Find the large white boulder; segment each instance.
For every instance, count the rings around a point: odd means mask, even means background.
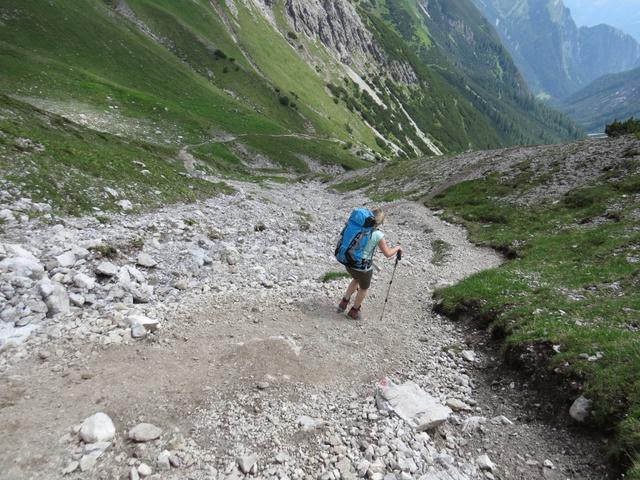
[[[85,443],[109,442],[114,438],[116,430],[114,425],[110,417],[104,413],[99,412],[84,420],[80,429],[80,436]]]

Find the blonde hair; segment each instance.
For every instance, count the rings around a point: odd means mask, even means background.
[[[385,212],[380,208],[375,208],[371,211],[374,215],[375,219],[375,226],[379,226],[383,224],[384,222],[385,216]]]

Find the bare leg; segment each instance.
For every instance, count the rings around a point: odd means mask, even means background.
[[[346,292],[343,298],[350,299],[353,293],[357,290],[358,290],[358,281],[354,278],[349,285]]]
[[[368,289],[359,289],[357,293],[356,298],[354,304],[354,308],[358,309],[359,308],[366,297],[368,293]]]

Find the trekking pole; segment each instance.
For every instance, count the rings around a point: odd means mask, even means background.
[[[390,293],[391,287],[395,274],[396,268],[402,256],[400,251],[398,251],[396,255],[396,259],[393,270],[391,279],[389,283],[388,289],[383,306],[383,307],[380,318],[380,322],[383,322],[382,321]]]

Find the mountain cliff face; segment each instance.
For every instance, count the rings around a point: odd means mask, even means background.
[[[605,74],[622,72],[640,65],[640,44],[632,37],[612,27],[605,25],[578,28],[561,0],[473,0],[476,5],[496,28],[530,87],[537,94],[547,95],[559,101]]]
[[[420,156],[519,143],[545,143],[578,136],[580,132],[567,118],[534,102],[491,26],[485,22],[468,0],[443,1],[253,0],[195,0],[181,4],[168,0],[61,0],[44,6],[37,0],[6,0],[0,10],[0,87],[14,98],[71,119],[93,129],[178,149],[191,145],[197,161],[218,172],[228,173],[247,168],[314,170],[335,164],[350,169],[395,156]]]

